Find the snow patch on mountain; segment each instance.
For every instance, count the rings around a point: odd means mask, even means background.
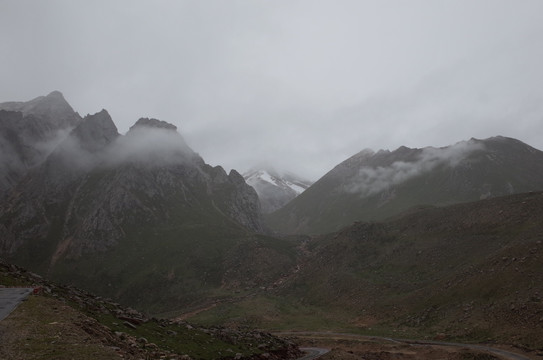
[[[245,172],[244,177],[247,183],[254,188],[259,196],[263,213],[269,213],[275,211],[302,193],[312,184],[311,182],[291,173],[280,173],[274,170],[260,169]]]
[[[296,196],[300,194],[304,191],[312,184],[308,181],[302,180],[297,180],[291,179],[296,176],[290,174],[289,180],[288,178],[270,174],[267,170],[258,170],[244,175],[247,183],[253,187],[259,183],[263,181],[283,189],[289,189],[293,190],[296,194]]]

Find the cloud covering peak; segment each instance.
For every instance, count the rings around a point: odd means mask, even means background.
[[[190,161],[201,161],[200,157],[190,149],[180,134],[176,131],[176,127],[163,121],[145,118],[139,119],[126,135],[119,134],[116,126],[106,109],[95,114],[86,116],[76,128],[68,134],[55,150],[53,156],[61,159],[70,166],[87,171],[97,167],[114,167],[129,163],[147,167],[180,164]]]
[[[443,0],[237,1],[84,1],[57,0],[53,1],[3,1],[0,16],[1,100],[33,98],[54,88],[62,90],[74,108],[84,114],[106,107],[123,134],[142,113],[160,119],[183,119],[183,136],[209,163],[245,171],[265,159],[279,169],[290,170],[315,180],[334,166],[364,148],[444,146],[461,139],[484,138],[500,133],[543,149],[543,66],[543,0]]]
[[[451,146],[440,148],[428,147],[421,149],[411,149],[402,146],[393,152],[379,153],[379,152],[372,156],[365,156],[364,160],[370,164],[360,166],[359,170],[354,174],[343,188],[345,191],[357,194],[362,197],[369,196],[384,190],[389,189],[402,183],[425,173],[428,173],[440,166],[454,167],[464,160],[475,151],[484,149],[484,143],[471,140],[459,142]],[[380,154],[389,158],[389,163],[384,165],[378,165]]]

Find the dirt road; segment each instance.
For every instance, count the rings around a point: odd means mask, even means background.
[[[307,338],[308,337],[321,340],[315,342],[315,346],[325,346],[322,340],[337,340],[338,338],[374,342],[388,343],[407,346],[412,346],[434,348],[467,349],[479,352],[489,353],[502,359],[513,360],[533,360],[532,358],[525,355],[497,348],[484,345],[458,343],[437,341],[404,339],[391,338],[374,336],[368,336],[346,333],[320,332],[279,332],[274,334],[280,336],[291,336]],[[326,351],[320,353],[311,350],[314,349],[328,350],[323,348],[302,348],[303,350],[308,349],[308,354],[298,360],[309,360],[316,359],[328,352]]]

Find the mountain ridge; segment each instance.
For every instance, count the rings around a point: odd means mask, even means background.
[[[521,192],[543,190],[543,153],[515,139],[503,137],[494,137],[484,140],[470,139],[447,147],[414,149],[400,147],[392,152],[383,150],[376,152],[365,150],[340,163],[303,193],[284,207],[266,217],[268,225],[274,230],[285,233],[319,233],[336,230],[357,220],[381,220],[415,206],[426,205],[444,205]]]
[[[77,122],[77,118],[80,117],[66,100],[60,91],[53,91],[45,96],[40,96],[29,101],[17,102],[16,101],[0,103],[0,109],[10,111],[21,112],[25,116],[34,116],[40,118],[45,118],[53,123],[54,127],[67,127],[74,126]]]
[[[187,145],[175,126],[156,119],[140,118],[126,135],[120,135],[110,115],[105,110],[78,120],[73,128],[62,129],[64,136],[36,162],[22,170],[0,204],[0,256],[60,282],[77,286],[153,314],[191,315],[195,320],[277,328],[351,329],[371,334],[399,332],[432,337],[436,332],[447,338],[480,341],[494,339],[535,349],[542,347],[539,315],[543,310],[541,279],[542,197],[540,186],[543,177],[542,152],[514,139],[500,137],[463,141],[449,147],[412,149],[403,146],[393,151],[363,150],[343,162],[278,211],[267,216],[271,222],[277,214],[286,214],[275,230],[296,235],[271,236],[263,225],[259,195],[235,169],[227,173],[221,166],[211,166]],[[11,124],[26,118],[22,112],[2,110],[0,116],[8,134]],[[38,120],[47,123],[47,116],[24,125],[29,132]]]
[[[81,120],[41,162],[24,172],[0,205],[0,253],[7,259],[58,280],[79,285],[108,296],[155,311],[181,306],[222,286],[222,277],[237,248],[247,242],[260,241],[259,249],[278,259],[292,250],[275,248],[263,229],[258,195],[234,169],[228,175],[221,166],[211,167],[189,147],[173,125],[154,119],[140,118],[126,135],[120,135],[106,109]],[[144,295],[137,289],[148,288]]]
[[[2,153],[0,157],[0,198],[4,197],[11,188],[17,184],[28,170],[42,163],[66,136],[82,119],[66,101],[60,92],[53,92],[46,96],[39,97],[27,102],[8,102],[0,103],[0,148]]]

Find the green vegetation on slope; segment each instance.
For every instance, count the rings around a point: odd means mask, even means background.
[[[300,262],[300,270],[288,278],[282,285],[266,295],[264,305],[252,306],[250,301],[214,308],[208,313],[200,313],[193,319],[211,323],[213,318],[223,321],[240,317],[244,311],[250,311],[252,322],[276,329],[321,329],[328,330],[341,328],[368,334],[383,334],[396,337],[436,337],[467,342],[497,341],[534,349],[543,349],[543,327],[543,283],[539,280],[543,278],[543,193],[528,193],[439,208],[422,208],[381,223],[357,223],[338,232],[314,238],[305,243],[305,256]],[[297,304],[303,304],[299,319],[291,316]],[[289,304],[285,311],[277,311],[282,303]],[[336,324],[327,323],[327,319],[336,319]],[[258,297],[253,300],[258,304],[263,299]]]
[[[6,319],[0,323],[0,334],[3,334],[0,355],[4,358],[45,359],[43,358],[66,359],[115,359],[121,357],[131,359],[151,358],[186,359],[216,359],[236,357],[246,359],[262,354],[271,359],[297,357],[298,351],[294,345],[262,332],[218,327],[208,327],[194,326],[184,322],[173,322],[165,320],[149,319],[142,314],[132,309],[122,307],[118,304],[73,287],[59,286],[21,268],[0,263],[0,285],[8,286],[33,286],[42,290],[38,296],[33,295]]]
[[[66,201],[52,204],[42,204],[46,225],[39,226],[41,232],[36,232],[36,237],[23,243],[9,260],[61,282],[76,285],[154,314],[172,311],[233,294],[240,288],[264,286],[282,276],[282,272],[294,266],[296,261],[295,247],[294,243],[256,234],[237,222],[229,212],[250,213],[251,193],[243,193],[243,186],[230,181],[222,169],[203,166],[199,170],[195,164],[152,168],[132,164],[113,169],[96,168],[79,180],[78,186],[66,187]],[[18,214],[9,212],[6,217]]]

